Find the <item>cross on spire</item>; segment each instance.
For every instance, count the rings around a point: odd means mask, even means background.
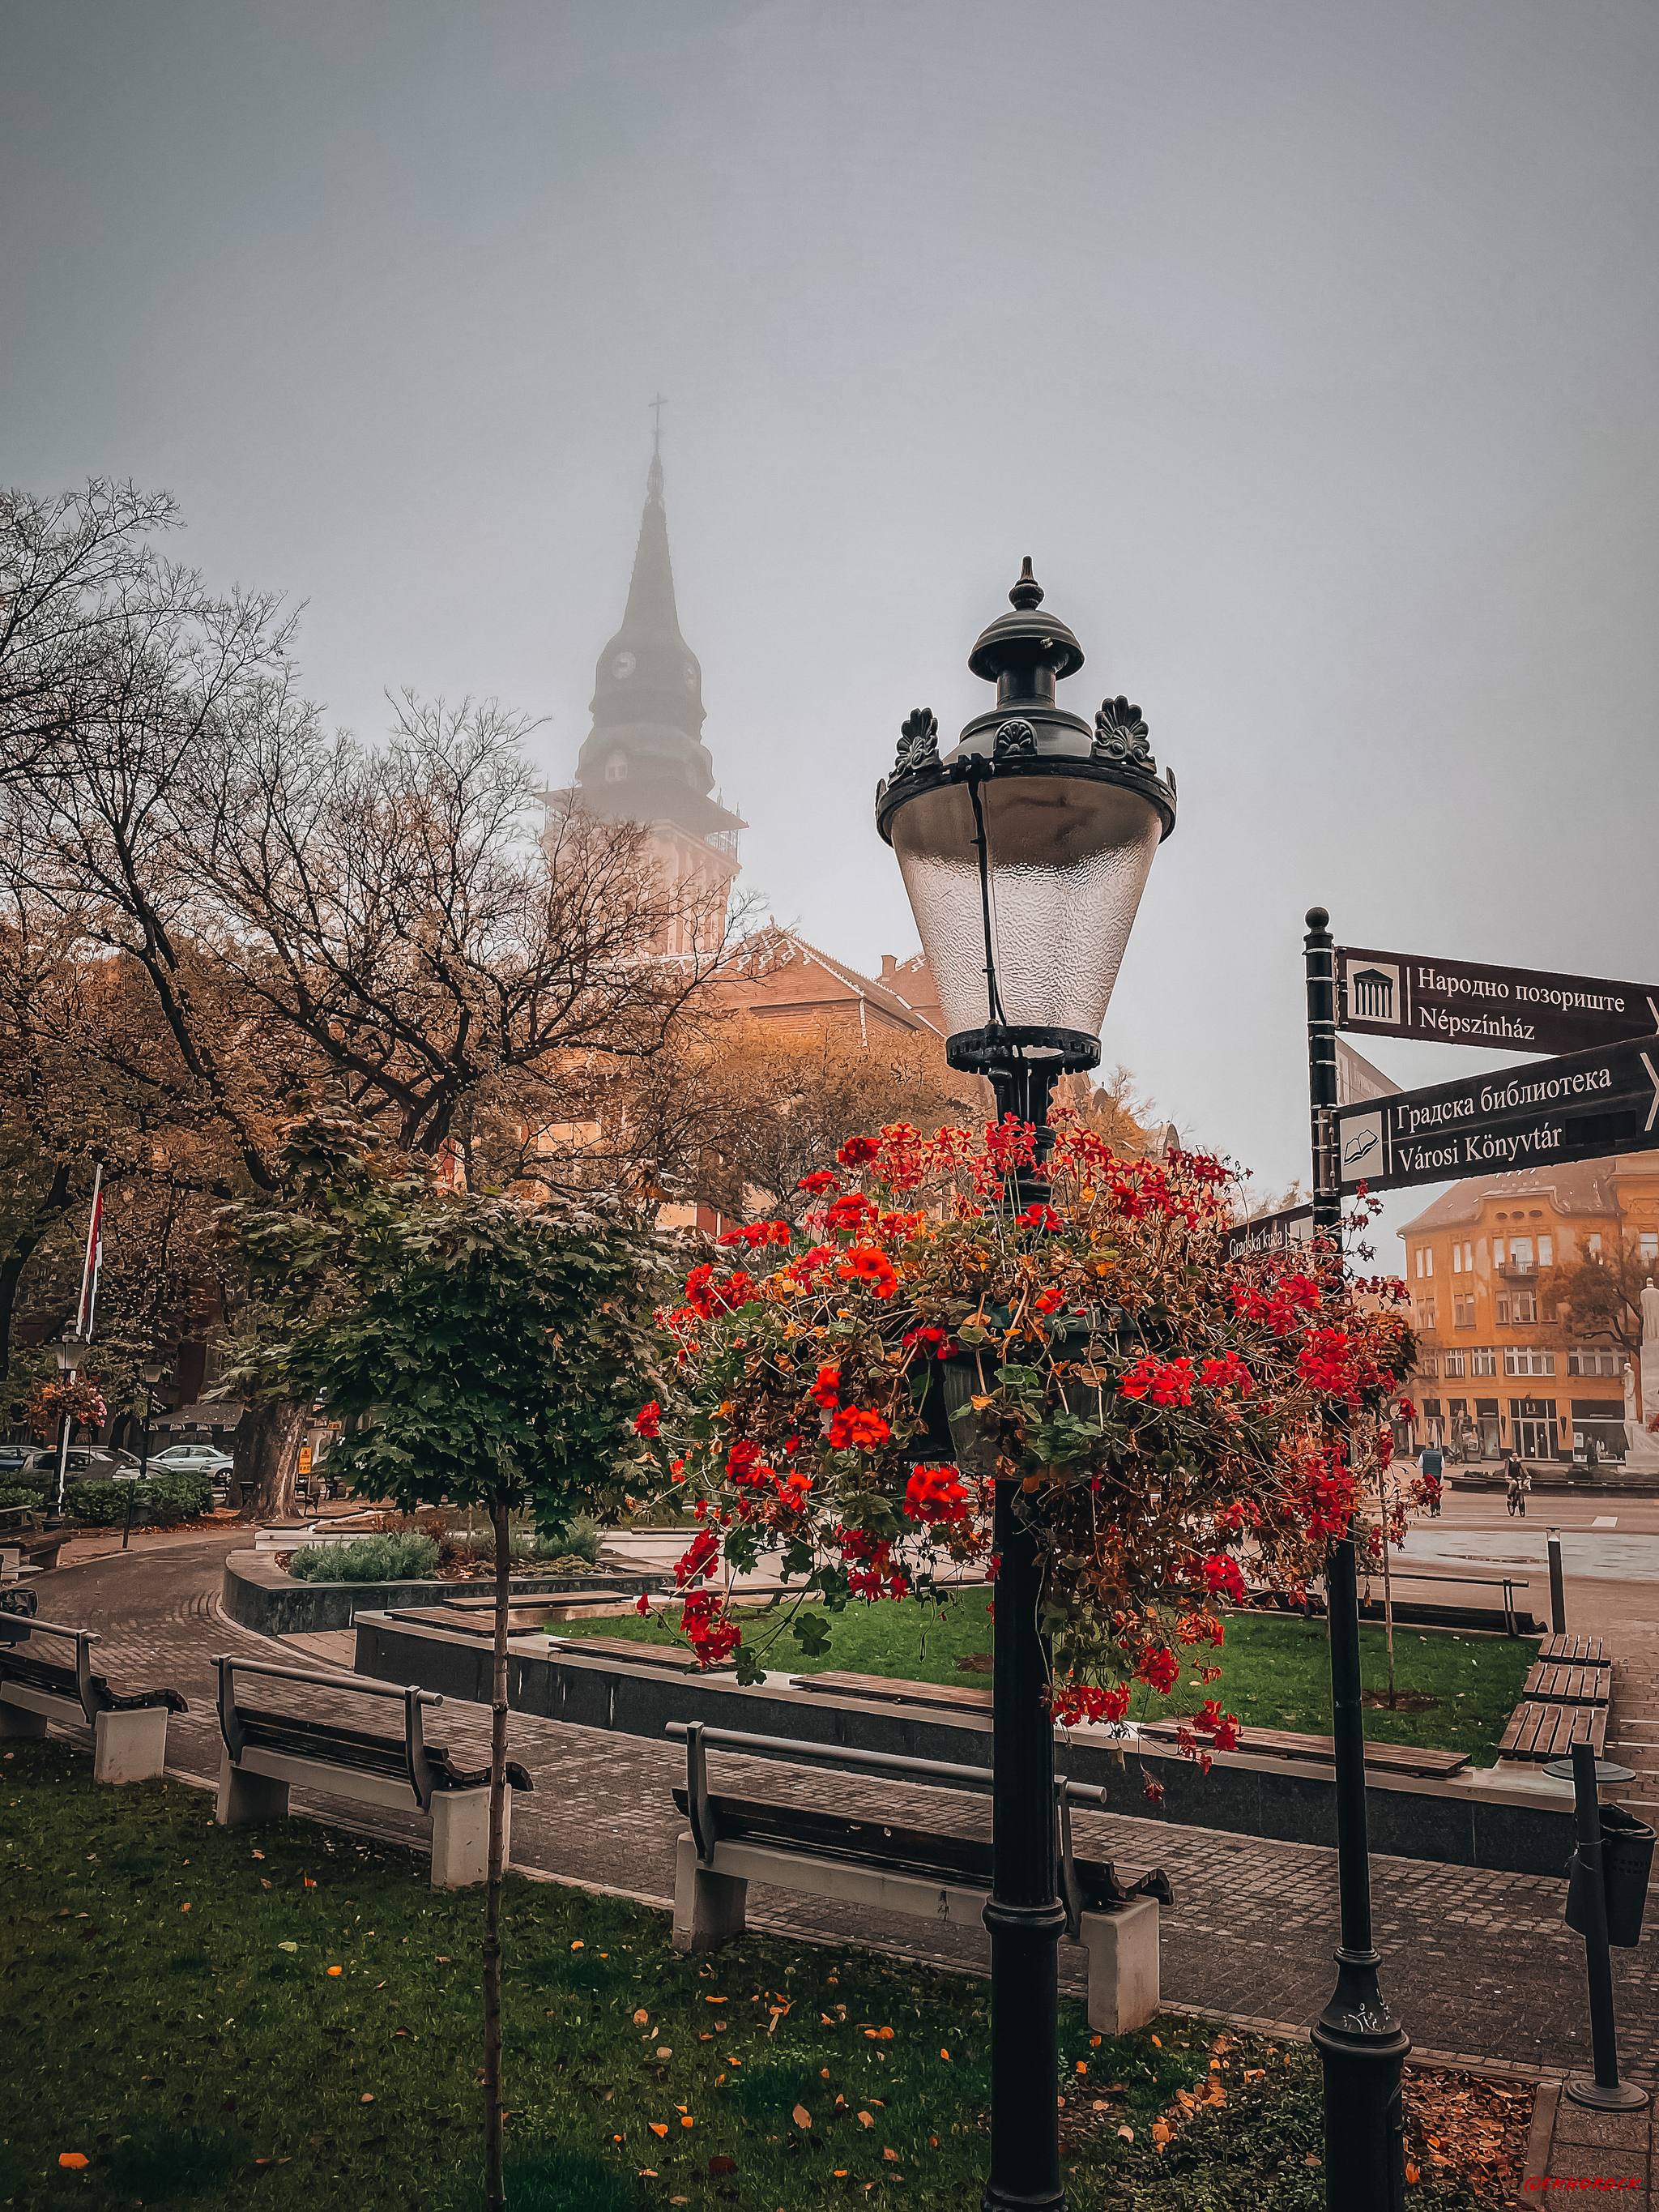
[[[669,403],[659,393],[648,405],[648,411],[653,411],[654,418],[653,431],[653,455],[659,454],[660,444],[660,412],[663,406]]]

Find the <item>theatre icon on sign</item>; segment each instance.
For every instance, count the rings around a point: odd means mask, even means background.
[[[1349,1019],[1395,1024],[1403,1020],[1398,968],[1391,964],[1372,963],[1347,971]]]

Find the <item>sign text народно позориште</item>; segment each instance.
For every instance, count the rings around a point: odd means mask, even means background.
[[[1659,1036],[1659,986],[1522,969],[1430,957],[1339,946],[1336,954],[1340,1028],[1366,1034],[1407,1036],[1490,1049],[1504,1048],[1568,1055],[1627,1040]]]
[[[1521,1066],[1339,1109],[1338,1129],[1341,1186],[1350,1190],[1361,1182],[1378,1189],[1453,1180],[1650,1148],[1659,1144],[1659,1042],[1644,1038],[1594,1051]]]

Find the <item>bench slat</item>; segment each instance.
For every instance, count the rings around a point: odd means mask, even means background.
[[[846,1695],[884,1702],[915,1704],[941,1707],[988,1711],[993,1708],[994,1694],[992,1689],[967,1685],[934,1684],[848,1672],[824,1671],[817,1674],[790,1678],[793,1686],[804,1691]]]
[[[1607,1705],[1523,1701],[1515,1711],[1499,1743],[1498,1758],[1537,1765],[1567,1755],[1574,1741],[1589,1741],[1599,1759],[1602,1755],[1607,1717]]]
[[[1468,1765],[1468,1754],[1443,1749],[1389,1743],[1368,1739],[1364,1747],[1366,1767],[1416,1777],[1447,1777]],[[1238,1748],[1241,1753],[1334,1764],[1334,1742],[1332,1737],[1254,1727],[1241,1729]],[[1159,1741],[1176,1741],[1182,1723],[1167,1719],[1146,1725],[1140,1733]],[[1201,1739],[1206,1730],[1194,1730]]]

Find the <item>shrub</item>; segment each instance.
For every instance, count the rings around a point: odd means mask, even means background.
[[[576,1559],[589,1566],[597,1565],[604,1533],[598,1522],[586,1514],[576,1514],[566,1523],[539,1531],[515,1528],[509,1534],[509,1559],[526,1565]],[[475,1530],[469,1544],[461,1547],[476,1559],[494,1559],[495,1531],[486,1525]]]
[[[293,1553],[288,1571],[295,1578],[314,1581],[361,1583],[422,1579],[431,1575],[439,1562],[440,1545],[434,1539],[416,1530],[398,1534],[370,1535],[338,1546],[309,1545]]]
[[[44,1486],[24,1485],[0,1487],[0,1509],[13,1507],[39,1507],[43,1504],[46,1494]]]
[[[65,1486],[65,1506],[68,1516],[80,1525],[92,1527],[109,1526],[125,1519],[132,1484],[71,1479]]]
[[[139,1506],[147,1506],[151,1521],[169,1522],[194,1518],[209,1510],[212,1498],[212,1479],[201,1473],[170,1473],[157,1474],[139,1486]]]

